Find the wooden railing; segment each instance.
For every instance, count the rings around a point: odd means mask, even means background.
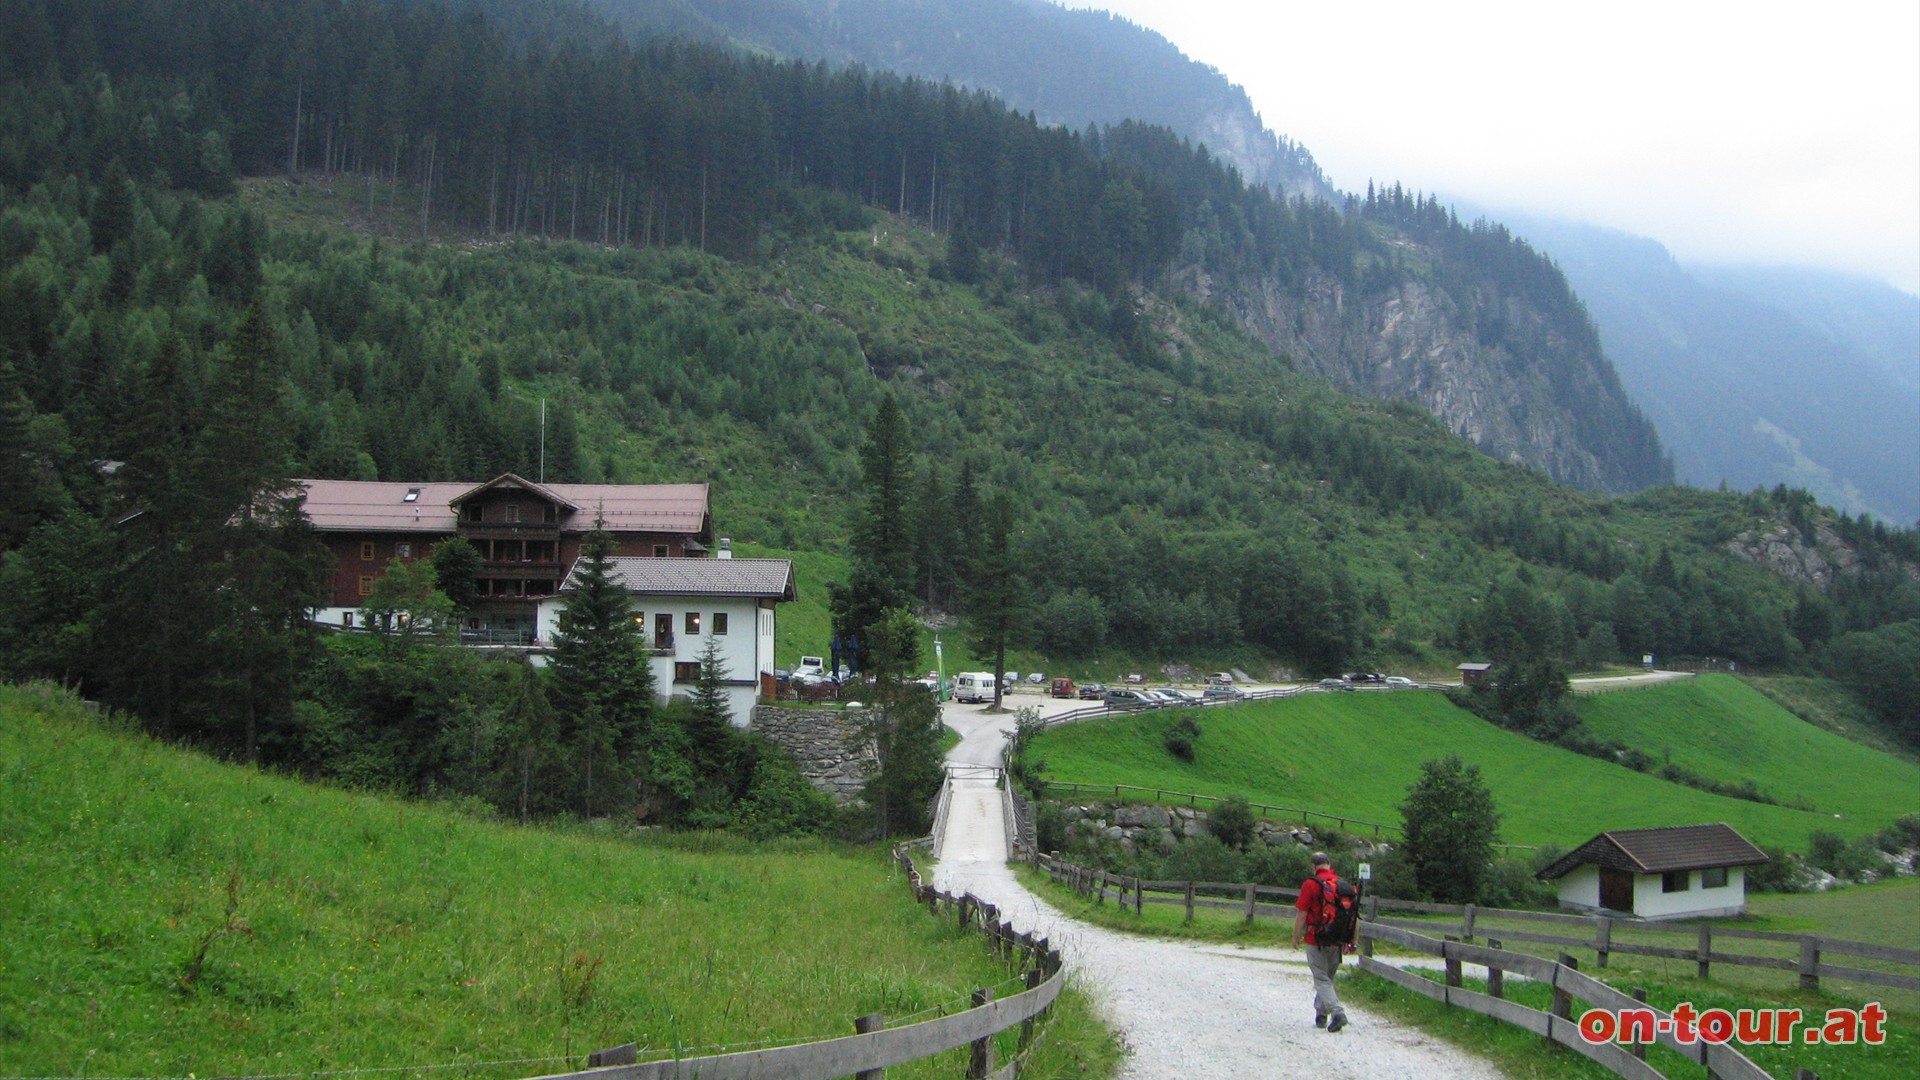
[[[1366,896],[1364,903],[1368,924],[1457,937],[1469,945],[1478,937],[1593,951],[1598,967],[1606,968],[1613,953],[1692,961],[1699,979],[1709,978],[1712,964],[1796,972],[1799,989],[1818,990],[1822,979],[1920,991],[1920,974],[1833,964],[1823,958],[1836,955],[1871,960],[1887,967],[1920,969],[1920,950],[1797,934],[1760,931],[1703,922],[1677,925],[1633,919],[1427,903]],[[1262,916],[1291,921],[1298,889],[1249,884],[1145,880],[1082,867],[1042,854],[1034,862],[1055,880],[1093,896],[1098,904],[1111,899],[1138,912],[1148,904],[1183,905],[1190,920],[1197,908],[1240,912],[1249,921]],[[1776,956],[1715,950],[1715,941],[1751,941],[1791,946]],[[1692,937],[1692,948],[1625,940],[1626,934]],[[1459,916],[1459,922],[1438,924],[1380,915],[1384,912]],[[1578,927],[1578,933],[1547,933],[1503,926],[1514,922],[1537,926]]]
[[[926,839],[895,847],[894,855],[905,873],[914,898],[937,917],[948,917],[983,934],[996,956],[1021,959],[1021,991],[996,1001],[991,987],[974,990],[969,1009],[920,1022],[887,1029],[883,1014],[876,1013],[854,1019],[855,1034],[833,1039],[739,1052],[638,1063],[638,1048],[629,1044],[590,1055],[588,1071],[559,1074],[542,1080],[750,1080],[776,1076],[788,1080],[827,1080],[838,1077],[878,1078],[884,1069],[963,1047],[971,1048],[965,1076],[974,1080],[1012,1080],[1020,1057],[1034,1040],[1037,1022],[1058,997],[1065,980],[1060,955],[1045,939],[1014,930],[999,918],[998,908],[969,894],[956,897],[926,885],[913,861],[912,849],[929,843]],[[995,1036],[1019,1026],[1019,1048],[1013,1061],[996,1068]]]
[[[1677,1029],[1670,1015],[1578,971],[1578,960],[1564,953],[1554,960],[1502,948],[1500,939],[1483,944],[1430,937],[1374,915],[1379,907],[1463,914],[1463,936],[1472,937],[1478,919],[1491,915],[1580,922],[1580,917],[1371,899],[1357,932],[1362,947],[1361,969],[1433,999],[1520,1026],[1567,1047],[1630,1080],[1663,1080],[1663,1075],[1645,1062],[1645,1045],[1657,1042],[1706,1069],[1713,1080],[1772,1080],[1772,1076],[1729,1045],[1697,1038]],[[1138,912],[1148,903],[1185,905],[1189,920],[1197,907],[1241,911],[1249,922],[1262,915],[1292,921],[1298,890],[1241,883],[1153,882],[1082,867],[1041,854],[1034,862],[1054,879],[1103,903],[1109,898]],[[1581,1035],[1571,1003],[1576,999],[1601,1010],[1641,1010],[1654,1019],[1647,1039],[1640,1044],[1590,1043]],[[1441,983],[1373,958],[1376,941],[1442,958],[1445,971]],[[1551,1011],[1544,1012],[1505,999],[1504,980],[1509,973],[1550,986],[1555,997]],[[1814,938],[1824,950],[1906,962],[1920,962],[1920,951]],[[1463,963],[1487,968],[1487,991],[1467,990],[1463,985]],[[1814,973],[1842,979],[1883,973],[1821,967],[1815,956]],[[1879,981],[1884,985],[1920,988],[1920,979],[1892,974]],[[1564,940],[1502,930],[1502,937],[1549,943]],[[1739,935],[1801,941],[1803,936],[1746,932]],[[1756,958],[1716,954],[1717,962],[1739,963]],[[1680,949],[1658,954],[1635,949],[1645,955],[1695,955]],[[1819,1080],[1805,1069],[1796,1080]],[[1452,926],[1422,928],[1452,931]],[[1616,943],[1611,951],[1626,951]]]
[[[1497,936],[1504,940],[1593,951],[1597,966],[1607,968],[1614,953],[1694,962],[1698,978],[1709,979],[1711,966],[1717,964],[1795,972],[1799,988],[1816,991],[1823,978],[1920,992],[1920,950],[1798,934],[1763,931],[1706,922],[1690,922],[1682,925],[1597,915],[1581,915],[1435,904],[1368,898],[1369,915],[1381,924],[1457,936],[1470,943],[1476,936]],[[1771,943],[1777,956],[1716,950],[1716,943],[1727,941]],[[1869,960],[1891,967],[1914,967],[1915,974],[1834,964],[1823,958],[1835,955]],[[1459,916],[1459,922],[1446,924],[1378,916],[1380,910]],[[1691,947],[1623,940],[1624,934],[1691,938]],[[1555,933],[1516,929],[1501,924],[1516,922],[1536,926],[1568,928],[1569,932]],[[1769,944],[1744,947],[1765,952]]]
[[[1539,1034],[1630,1080],[1664,1080],[1664,1075],[1645,1061],[1646,1046],[1656,1041],[1695,1064],[1704,1065],[1713,1080],[1773,1080],[1773,1076],[1728,1044],[1710,1042],[1678,1028],[1670,1015],[1582,973],[1571,955],[1552,960],[1498,948],[1496,942],[1485,946],[1436,939],[1399,928],[1362,920],[1357,929],[1363,952],[1359,962],[1361,970],[1448,1005],[1489,1016]],[[1628,1010],[1653,1018],[1642,1030],[1649,1038],[1628,1044],[1589,1041],[1582,1034],[1571,1003],[1577,999],[1592,1008],[1610,1010],[1617,1015]],[[1444,982],[1375,959],[1371,952],[1376,941],[1443,958]],[[1552,988],[1552,1010],[1542,1011],[1505,999],[1504,981],[1509,972]],[[1487,968],[1486,992],[1465,989],[1462,970],[1464,963]]]

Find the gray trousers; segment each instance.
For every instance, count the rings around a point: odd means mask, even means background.
[[[1335,990],[1334,977],[1342,962],[1344,947],[1340,945],[1307,945],[1305,951],[1314,986],[1314,1006],[1316,1016],[1329,1017],[1345,1014]]]

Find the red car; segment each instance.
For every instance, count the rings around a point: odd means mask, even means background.
[[[1051,681],[1050,696],[1054,698],[1075,698],[1075,686],[1071,678],[1057,677]]]

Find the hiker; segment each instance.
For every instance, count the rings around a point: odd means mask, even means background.
[[[1332,902],[1339,880],[1326,853],[1314,852],[1311,857],[1313,876],[1303,881],[1296,902],[1296,915],[1292,938],[1295,948],[1305,943],[1305,953],[1314,984],[1315,1027],[1323,1027],[1330,1033],[1339,1031],[1347,1024],[1347,1018],[1336,992],[1334,978],[1349,945],[1338,942],[1320,943],[1319,936],[1327,920],[1325,912]]]

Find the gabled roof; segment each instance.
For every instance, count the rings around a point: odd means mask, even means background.
[[[634,485],[594,484],[537,484],[508,473],[482,485],[465,482],[419,483],[308,479],[296,481],[307,490],[303,508],[314,527],[323,532],[403,532],[452,534],[457,527],[458,504],[485,491],[511,486],[520,487],[561,507],[561,529],[570,533],[587,533],[597,516],[604,516],[608,530],[615,533],[659,533],[706,537],[711,532],[708,487],[705,483]]]
[[[1464,672],[1483,672],[1490,671],[1493,666],[1491,663],[1483,662],[1468,662],[1457,665],[1456,670]]]
[[[1643,874],[1764,864],[1770,858],[1728,825],[1721,823],[1602,832],[1537,874],[1540,880],[1554,880],[1585,864]]]
[[[490,490],[525,490],[570,512],[580,509],[552,488],[525,479],[509,471],[483,484],[473,487],[449,501],[456,508],[469,499]]]
[[[763,558],[743,559],[613,557],[608,561],[611,580],[637,595],[688,595],[748,597],[792,601],[796,596],[791,560]],[[576,560],[559,590],[563,593],[577,589],[583,560]]]

